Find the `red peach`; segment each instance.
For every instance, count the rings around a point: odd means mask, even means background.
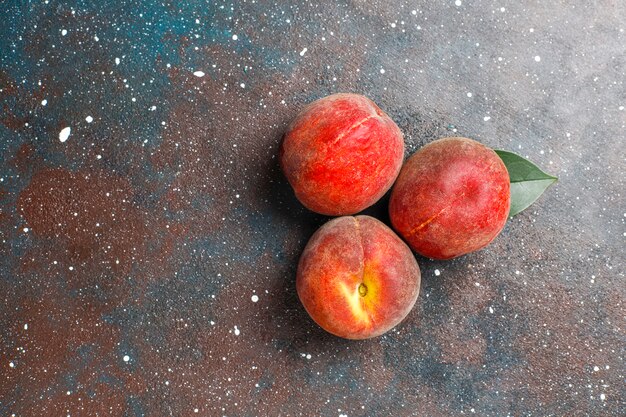
[[[510,208],[510,188],[508,171],[499,156],[491,149],[473,140],[457,137],[437,140],[423,147],[407,160],[392,191],[389,208],[391,224],[415,252],[427,257],[437,259],[449,259],[481,249],[490,243],[504,228]]]
[[[306,310],[316,323],[332,334],[349,339],[365,339],[383,334],[401,322],[411,310],[418,296],[421,276],[418,264],[408,246],[389,228],[381,222],[371,217],[362,215],[354,217],[348,216],[332,219],[315,232],[305,248],[299,262],[296,283],[297,293]]]
[[[327,215],[344,215],[357,213],[377,202],[392,185],[401,168],[404,152],[403,134],[391,118],[366,97],[355,94],[335,94],[313,102],[304,108],[291,123],[286,132],[280,150],[280,164],[297,197],[303,205],[315,212]]]

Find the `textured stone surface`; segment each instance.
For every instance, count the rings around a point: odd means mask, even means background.
[[[333,2],[77,2],[4,2],[0,39],[0,415],[142,416],[233,415],[430,415],[624,415],[624,338],[625,128],[626,4],[622,1],[351,1]],[[395,120],[406,135],[407,154],[441,136],[468,136],[493,147],[518,152],[561,179],[533,207],[513,219],[489,248],[445,263],[420,258],[422,290],[414,311],[395,331],[374,340],[355,342],[338,339],[316,327],[297,300],[294,281],[298,257],[312,232],[327,219],[300,207],[277,166],[277,150],[284,128],[305,103],[332,93],[349,91],[367,95]],[[384,202],[367,212],[387,221]]]

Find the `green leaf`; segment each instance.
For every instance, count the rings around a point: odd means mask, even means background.
[[[511,186],[510,190],[511,194],[511,205],[509,217],[512,217],[524,210],[537,200],[550,185],[557,181],[556,177],[547,174],[540,169],[534,164],[518,155],[511,152],[500,150],[494,150],[503,161],[509,173]]]

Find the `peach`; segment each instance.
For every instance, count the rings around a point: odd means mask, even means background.
[[[408,246],[389,228],[381,222],[371,217],[363,216],[345,216],[331,220],[318,229],[306,246],[299,262],[296,283],[297,293],[306,310],[316,323],[330,333],[348,339],[365,339],[383,334],[401,322],[407,315],[416,301],[420,286],[420,271],[416,260]]]
[[[357,213],[374,204],[389,190],[401,169],[404,153],[404,142],[402,133],[390,117],[366,97],[355,94],[335,94],[318,100],[305,107],[290,124],[284,136],[279,155],[281,167],[301,203],[312,211],[322,214],[337,216]]]
[[[405,240],[414,251],[426,257],[437,259],[449,259],[481,249],[490,243],[504,228],[510,208],[510,188],[508,172],[503,162],[493,150],[471,139],[456,137],[437,140],[423,147],[407,160],[391,193],[389,211],[392,226]]]

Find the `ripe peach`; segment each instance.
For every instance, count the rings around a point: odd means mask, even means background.
[[[491,242],[505,226],[510,208],[510,188],[508,172],[503,162],[493,150],[473,140],[457,137],[437,140],[423,147],[407,160],[392,191],[389,210],[392,226],[406,240],[413,250],[424,256],[437,259],[449,259],[481,249]]]
[[[306,310],[316,323],[332,334],[349,339],[363,339],[378,336],[393,328],[407,316],[418,296],[421,276],[418,264],[408,246],[389,228],[381,222],[371,217],[362,215],[354,217],[348,216],[336,218],[323,225],[312,237],[305,248],[299,262],[296,283],[297,293]]]
[[[280,164],[297,197],[303,205],[313,211],[327,215],[344,215],[357,213],[377,202],[392,185],[401,168],[404,152],[403,135],[395,123],[368,98],[355,94],[335,94],[318,100],[306,106],[292,122],[286,132],[280,150]]]

